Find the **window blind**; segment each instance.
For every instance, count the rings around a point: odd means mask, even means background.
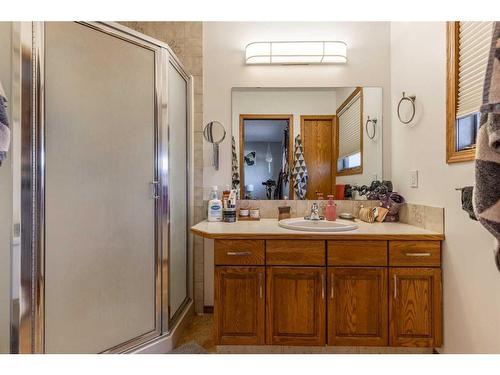
[[[478,112],[482,103],[482,95],[484,78],[487,65],[489,50],[491,42],[493,22],[460,22],[458,36],[458,80],[457,103],[456,117],[459,118]]]
[[[360,143],[361,135],[360,131],[361,123],[361,103],[360,94],[358,93],[342,110],[338,115],[339,125],[339,158],[341,158],[360,152]]]

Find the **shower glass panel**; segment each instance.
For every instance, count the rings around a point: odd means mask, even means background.
[[[155,51],[84,25],[70,22],[59,23],[47,22],[45,26],[45,234],[45,353],[95,353],[104,351],[140,336],[159,329],[156,311],[155,246],[155,201],[152,197],[151,182],[155,180]],[[178,138],[173,144],[180,148],[171,152],[171,157],[179,163],[179,173],[186,177],[181,165],[185,144],[175,122],[170,131]],[[173,222],[185,220],[185,199],[179,199],[180,209],[172,207]],[[172,181],[182,184],[181,177],[173,175]],[[184,297],[175,285],[178,300]],[[173,115],[182,121],[182,115],[174,111]],[[174,197],[178,194],[183,185],[173,191]],[[175,283],[182,282],[180,276],[174,276]],[[179,246],[185,248],[179,235]],[[176,251],[174,268],[178,261]]]
[[[188,215],[187,198],[188,194],[187,177],[188,158],[187,151],[187,90],[188,86],[186,80],[172,63],[168,64],[168,117],[169,139],[169,198],[170,234],[169,257],[169,318],[172,319],[187,299],[187,226]]]
[[[11,274],[11,241],[12,219],[12,176],[11,159],[10,154],[0,167],[0,354],[10,353],[10,310],[11,304],[10,300]],[[10,97],[11,87],[11,74],[12,48],[11,43],[12,37],[11,33],[12,31],[10,22],[0,22],[0,81],[5,91],[7,101],[7,108],[12,127],[12,117],[9,110],[12,106],[12,101]]]

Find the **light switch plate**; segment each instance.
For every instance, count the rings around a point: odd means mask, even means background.
[[[410,173],[410,186],[413,188],[418,188],[418,170],[411,170]]]

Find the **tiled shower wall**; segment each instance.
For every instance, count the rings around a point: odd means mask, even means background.
[[[203,50],[202,46],[203,26],[202,22],[119,22],[132,29],[167,43],[189,72],[194,78],[194,167],[194,223],[198,222],[204,219],[203,198],[203,113]],[[195,312],[203,312],[203,241],[199,236],[194,236],[194,290]]]

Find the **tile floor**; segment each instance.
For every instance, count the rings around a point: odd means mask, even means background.
[[[213,314],[207,314],[199,315],[195,314],[195,315],[191,317],[191,321],[187,325],[177,343],[177,347],[192,341],[196,342],[206,350],[210,353],[216,353],[217,351],[215,344],[213,326]]]
[[[402,348],[380,347],[313,347],[291,346],[243,346],[227,345],[217,347],[215,344],[213,326],[213,314],[193,315],[177,343],[177,347],[190,342],[194,341],[204,348],[208,353],[233,354],[302,354],[310,353],[313,354],[430,354],[433,352],[432,348]]]

